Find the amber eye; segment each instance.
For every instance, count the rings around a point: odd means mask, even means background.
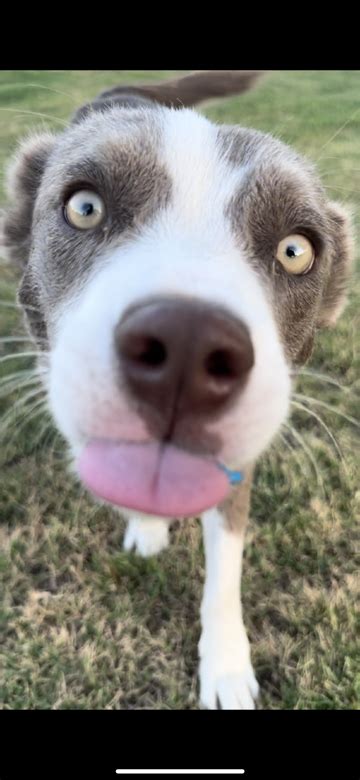
[[[64,210],[65,218],[70,225],[81,230],[85,230],[94,228],[100,224],[104,218],[105,214],[105,209],[103,201],[94,191],[88,190],[82,190],[73,194],[66,204]]]
[[[280,241],[277,248],[276,257],[288,273],[297,275],[307,273],[311,268],[315,259],[315,252],[313,247],[309,240],[302,235],[298,234],[293,234]]]

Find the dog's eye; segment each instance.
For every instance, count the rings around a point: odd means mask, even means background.
[[[304,274],[310,271],[315,259],[315,252],[313,246],[307,238],[298,234],[294,234],[287,237],[280,242],[277,248],[276,257],[288,273],[293,274]]]
[[[82,190],[73,194],[66,204],[64,210],[65,218],[70,225],[76,228],[85,230],[94,228],[99,225],[104,218],[105,213],[105,209],[103,201],[95,192],[88,190]]]

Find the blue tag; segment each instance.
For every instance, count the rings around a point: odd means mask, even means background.
[[[225,473],[229,480],[230,484],[234,485],[242,482],[244,478],[244,476],[241,471],[231,470],[227,468],[227,467],[220,463],[218,463],[219,468],[221,468]]]

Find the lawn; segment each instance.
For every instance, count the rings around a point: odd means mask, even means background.
[[[158,558],[144,560],[122,552],[124,524],[115,513],[95,506],[68,473],[63,441],[46,418],[30,412],[34,398],[20,404],[28,389],[15,389],[9,375],[32,368],[33,355],[6,359],[8,355],[33,349],[28,342],[8,341],[24,334],[20,313],[14,304],[16,283],[12,269],[0,267],[0,413],[3,417],[0,474],[0,624],[0,706],[5,709],[50,708],[193,709],[197,707],[197,648],[204,563],[199,520],[173,527],[171,547]],[[252,642],[253,661],[262,691],[260,709],[358,709],[360,700],[359,585],[356,557],[359,553],[359,440],[360,374],[359,370],[360,290],[359,274],[353,276],[349,304],[335,331],[321,333],[309,367],[314,373],[301,376],[296,390],[307,396],[304,410],[294,407],[289,425],[257,465],[244,565],[243,588],[244,619]],[[211,103],[200,110],[215,121],[241,124],[272,132],[317,162],[330,196],[350,205],[357,223],[360,213],[360,71],[272,72],[255,91],[239,97]],[[74,109],[103,89],[121,82],[165,78],[170,72],[75,72],[1,71],[0,76],[0,170],[21,137],[41,125],[60,131]]]

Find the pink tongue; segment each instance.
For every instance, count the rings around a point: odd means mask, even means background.
[[[224,472],[212,461],[192,455],[168,445],[161,447],[157,443],[135,444],[119,444],[109,441],[92,440],[81,454],[78,464],[79,475],[87,487],[95,494],[113,504],[141,511],[149,514],[170,517],[180,517],[193,516],[215,505],[225,498],[229,490],[229,482]]]

